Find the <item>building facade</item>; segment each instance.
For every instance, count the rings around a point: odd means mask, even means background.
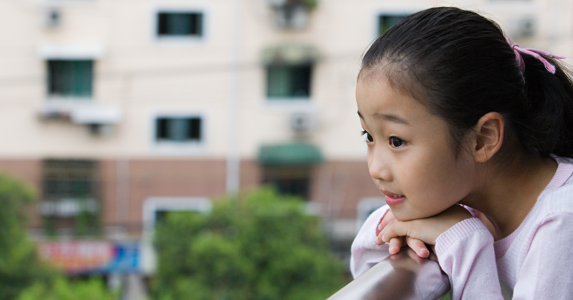
[[[307,201],[311,210],[324,217],[333,240],[345,252],[362,219],[384,201],[369,177],[366,162],[366,149],[356,111],[354,91],[362,53],[375,38],[406,15],[435,5],[454,5],[476,10],[499,22],[514,42],[568,56],[573,52],[573,0],[463,0],[453,1],[325,0],[321,1],[245,0],[11,0],[0,3],[0,93],[0,169],[37,187],[40,199],[33,212],[31,230],[39,237],[54,234],[73,237],[81,233],[90,235],[95,227],[108,239],[140,238],[160,210],[203,209],[227,193],[247,190],[263,184],[274,184],[281,193],[300,195]]]

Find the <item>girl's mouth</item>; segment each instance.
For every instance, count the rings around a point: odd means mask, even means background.
[[[406,198],[405,195],[397,194],[392,193],[387,191],[382,191],[385,195],[385,199],[386,203],[390,206],[393,206],[398,205],[404,202]]]
[[[390,206],[394,206],[402,203],[407,198],[403,195],[394,195],[390,196],[385,196],[386,203]]]

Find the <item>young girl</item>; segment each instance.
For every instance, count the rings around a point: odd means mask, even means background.
[[[523,49],[509,41],[495,23],[473,12],[447,7],[429,9],[409,16],[376,40],[364,56],[356,92],[358,112],[368,147],[368,167],[375,184],[385,196],[387,204],[368,218],[352,245],[351,269],[355,278],[387,256],[398,252],[406,244],[422,257],[430,255],[426,245],[433,246],[441,267],[450,279],[453,299],[563,299],[573,298],[573,200],[573,128],[573,86],[568,73],[550,53],[534,49]]]

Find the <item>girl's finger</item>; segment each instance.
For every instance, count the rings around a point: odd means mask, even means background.
[[[380,232],[379,237],[381,234],[383,242],[388,242],[393,238],[401,237],[402,236],[406,236],[407,234],[401,232],[402,230],[401,226],[398,226],[399,228],[395,228],[397,227],[396,225],[400,223],[395,220],[391,222]]]
[[[392,254],[396,254],[400,252],[400,248],[402,247],[403,243],[403,237],[396,237],[398,238],[394,238],[390,239],[389,244],[389,253]]]
[[[383,241],[383,237],[382,233],[378,233],[376,239],[375,238],[375,242],[377,245],[381,245],[385,243],[385,241]]]
[[[430,253],[425,243],[418,239],[413,238],[409,237],[406,237],[406,242],[411,249],[414,250],[419,257],[425,258],[429,257]]]
[[[379,224],[378,225],[376,233],[379,234],[391,221],[395,220],[395,218],[392,213],[391,210],[388,210],[387,212],[381,220]]]
[[[433,224],[439,222],[436,220],[427,219],[425,220],[415,220],[402,222],[397,220],[390,222],[383,230],[379,235],[382,235],[383,241],[387,242],[391,239],[397,237],[408,236],[419,240],[425,243],[430,244],[435,244],[435,238],[445,230],[441,231],[437,230]]]

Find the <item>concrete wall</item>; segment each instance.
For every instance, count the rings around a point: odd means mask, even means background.
[[[328,217],[346,219],[355,218],[357,201],[364,197],[379,196],[366,170],[366,148],[361,137],[354,96],[355,83],[361,55],[377,34],[377,16],[382,13],[410,13],[436,5],[457,5],[476,10],[498,21],[511,37],[523,47],[538,47],[566,56],[573,55],[573,0],[530,1],[476,0],[440,1],[324,0],[310,13],[306,30],[281,30],[274,26],[273,11],[266,0],[57,0],[9,0],[0,2],[0,89],[0,169],[41,188],[41,160],[47,158],[81,158],[97,160],[101,163],[103,222],[108,225],[127,224],[136,232],[141,224],[141,205],[148,196],[182,196],[215,198],[225,193],[226,157],[229,151],[237,151],[242,161],[241,187],[248,188],[261,183],[261,170],[255,159],[261,144],[290,142],[296,139],[288,120],[294,112],[310,113],[316,119],[316,128],[303,138],[321,148],[326,162],[314,171],[311,198]],[[307,102],[268,101],[266,94],[266,74],[262,53],[265,48],[285,44],[312,45],[318,50],[320,59],[314,63],[311,94]],[[94,60],[94,96],[86,101],[48,99],[46,82],[46,59],[67,56],[91,56]],[[122,111],[121,118],[108,134],[92,135],[85,126],[65,120],[45,120],[39,117],[41,111],[52,106],[83,106],[92,104],[113,107]],[[200,114],[205,120],[204,142],[197,146],[158,145],[153,139],[154,117],[161,115]],[[177,40],[157,38],[154,33],[156,12],[161,9],[176,10],[199,10],[204,13],[206,34],[202,39]],[[51,9],[59,9],[62,17],[60,26],[50,27],[45,26],[45,13]],[[532,19],[536,33],[530,37],[517,37],[520,21]]]

